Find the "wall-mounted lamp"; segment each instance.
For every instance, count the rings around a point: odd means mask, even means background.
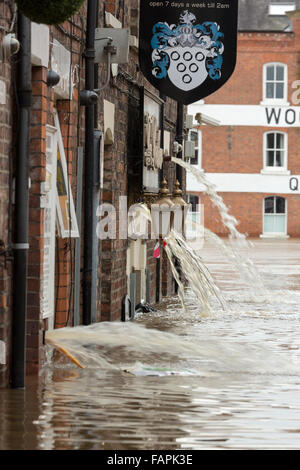
[[[180,188],[180,184],[178,180],[177,180],[175,185],[175,189],[172,196],[172,201],[180,210],[174,212],[174,216],[173,227],[178,233],[183,233],[181,234],[185,235],[185,228],[187,216],[187,213],[190,207],[190,204],[189,204],[184,200],[182,196],[183,192]]]
[[[51,70],[47,70],[47,86],[50,87],[56,86],[59,82],[60,81],[60,77],[55,71]]]
[[[159,192],[158,198],[156,199],[155,203],[151,205],[152,224],[152,228],[153,232],[155,238],[160,239],[164,239],[169,233],[172,227],[173,221],[172,212],[172,208],[174,208],[174,203],[170,197],[170,192],[168,188],[166,179],[164,178],[162,182],[162,186]]]

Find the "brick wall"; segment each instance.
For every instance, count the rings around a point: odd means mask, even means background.
[[[270,62],[281,62],[288,65],[288,100],[291,104],[292,95],[295,91],[291,84],[299,78],[299,69],[298,65],[299,57],[298,39],[294,33],[273,33],[245,32],[238,35],[238,57],[235,72],[228,82],[218,91],[205,99],[205,104],[259,105],[263,98],[263,64]],[[203,155],[202,164],[207,172],[242,173],[259,173],[263,168],[263,134],[274,129],[271,127],[239,126],[223,126],[219,128],[202,127],[203,145]],[[300,143],[300,128],[276,128],[276,130],[288,133],[289,147],[288,161],[289,169],[295,174],[300,174],[300,160],[298,154],[298,150]]]
[[[33,67],[32,74],[32,100],[31,123],[30,141],[29,174],[31,181],[29,196],[29,243],[30,249],[28,253],[28,294],[27,299],[28,305],[27,322],[26,326],[27,336],[26,340],[27,346],[27,373],[37,372],[41,363],[42,333],[41,323],[40,300],[41,279],[43,274],[44,222],[44,213],[41,207],[41,183],[45,181],[46,171],[46,132],[47,112],[48,90],[46,83],[46,69],[39,67]]]
[[[14,92],[14,82],[15,78],[12,72],[12,65],[13,61],[4,56],[4,52],[1,46],[5,35],[7,34],[12,24],[13,14],[8,5],[5,3],[1,4],[0,29],[0,78],[1,84],[4,88],[3,104],[0,104],[0,340],[4,342],[6,346],[6,364],[0,364],[0,387],[7,385],[9,380],[9,367],[11,327],[12,312],[11,305],[11,286],[12,264],[9,258],[10,252],[12,224],[10,215],[12,200],[12,182],[11,175],[13,154],[15,142],[13,138],[12,119],[13,112],[12,107]]]
[[[299,78],[299,30],[300,20],[296,18],[294,22],[294,32],[281,33],[267,32],[244,32],[238,34],[238,52],[237,65],[234,73],[228,82],[219,90],[205,99],[205,104],[236,105],[252,105],[259,106],[263,99],[263,64],[270,62],[280,62],[288,65],[288,101],[292,107],[292,95],[295,91],[291,84]],[[264,167],[264,158],[263,137],[266,132],[285,132],[288,136],[288,168],[291,172],[291,176],[300,174],[300,160],[299,156],[300,140],[300,128],[292,127],[279,128],[256,126],[254,121],[253,126],[223,126],[217,127],[201,126],[202,136],[202,168],[208,173],[220,173],[225,173],[259,174]],[[263,197],[274,195],[279,195],[274,187],[274,194],[248,193],[246,187],[244,193],[221,193],[232,214],[240,221],[239,230],[255,237],[262,234],[263,208]],[[293,236],[300,236],[300,226],[298,222],[297,210],[299,214],[300,197],[296,193],[292,195],[281,195],[287,198],[288,204],[288,235]],[[217,210],[211,206],[207,196],[199,194],[201,201],[205,206],[205,226],[219,234],[224,235],[228,233],[221,223]]]
[[[238,221],[237,230],[241,233],[246,234],[250,237],[259,237],[263,232],[263,210],[264,198],[271,196],[270,194],[256,193],[218,193],[223,199],[229,210],[229,214],[235,217]],[[205,227],[220,236],[228,236],[229,232],[227,228],[223,225],[218,209],[212,204],[208,196],[200,193],[192,193],[199,196],[200,204],[204,205],[204,223]],[[275,194],[278,196],[284,197],[287,202],[288,211],[287,222],[287,234],[291,237],[299,237],[300,230],[299,207],[299,195]]]
[[[223,126],[219,127],[213,127],[201,128],[202,132],[202,167],[209,173],[244,173],[255,174],[260,173],[264,167],[263,152],[263,137],[265,132],[283,132],[288,134],[288,168],[292,174],[300,174],[300,160],[299,156],[300,140],[300,128],[281,128],[246,126]]]
[[[288,100],[291,100],[291,95],[294,91],[291,87],[292,82],[299,77],[299,56],[298,39],[294,33],[251,32],[238,33],[238,51],[236,68],[232,76],[224,86],[215,93],[206,98],[205,102],[211,104],[252,104],[258,105],[262,100],[263,95],[262,82],[263,64],[270,62],[281,62],[287,64],[289,72],[288,91],[289,89]]]

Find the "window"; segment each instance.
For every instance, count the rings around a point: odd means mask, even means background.
[[[196,130],[192,130],[191,132],[190,130],[190,139],[193,143],[194,141],[195,149],[195,157],[190,159],[190,163],[193,165],[197,165],[197,166],[201,167],[201,131]]]
[[[199,201],[199,197],[195,195],[191,194],[188,194],[187,198],[188,202],[191,206],[190,210],[192,211],[190,212],[197,212],[198,210]]]
[[[264,211],[263,230],[265,235],[269,234],[278,235],[286,235],[287,229],[287,220],[286,199],[282,197],[274,196],[264,198]]]
[[[55,110],[54,115],[55,126],[57,129],[57,136],[58,140],[57,145],[57,171],[56,198],[57,202],[56,206],[57,210],[59,234],[61,238],[71,238],[69,237],[77,238],[79,237],[79,233],[73,198],[67,170],[67,163],[63,143],[58,115]]]
[[[48,325],[49,329],[53,329],[54,325],[55,276],[55,260],[56,220],[56,191],[57,163],[57,129],[48,125],[46,128],[46,178],[41,187],[42,191],[41,200],[41,206],[44,210],[44,237],[43,260],[43,273],[41,280],[40,301],[42,317],[48,319]]]
[[[272,103],[276,102],[287,103],[287,67],[285,64],[277,63],[269,63],[264,65],[263,74],[263,102],[268,103]]]
[[[201,205],[199,196],[192,194],[187,194],[187,200],[190,205],[189,209],[186,215],[185,224],[185,233],[188,240],[197,240],[201,239],[203,242],[204,236],[204,213],[203,209]]]
[[[278,171],[287,170],[287,134],[280,132],[269,132],[264,134],[264,169],[268,171]]]

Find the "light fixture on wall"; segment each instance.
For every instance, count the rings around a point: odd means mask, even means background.
[[[56,86],[59,82],[60,80],[60,76],[54,71],[50,69],[48,70],[47,71],[47,86],[50,87]]]
[[[174,203],[170,197],[170,193],[166,179],[164,178],[162,182],[162,186],[159,192],[158,196],[155,201],[151,206],[152,223],[152,227],[154,238],[160,239],[164,239],[168,234],[172,227],[173,220],[172,213],[172,207],[174,210]]]
[[[175,184],[175,188],[172,196],[172,200],[173,204],[175,204],[179,210],[175,212],[174,213],[173,228],[179,233],[183,233],[181,234],[185,235],[185,228],[187,216],[187,213],[190,208],[190,204],[189,204],[184,200],[182,196],[183,194],[182,190],[180,188],[180,184],[178,180],[177,180]]]

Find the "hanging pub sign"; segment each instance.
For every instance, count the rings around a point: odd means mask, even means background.
[[[150,83],[163,94],[172,98],[181,103],[186,105],[199,100],[213,93],[223,86],[233,73],[236,63],[237,37],[238,0],[204,1],[197,2],[191,1],[162,1],[140,0],[140,17],[139,58],[141,70]]]

